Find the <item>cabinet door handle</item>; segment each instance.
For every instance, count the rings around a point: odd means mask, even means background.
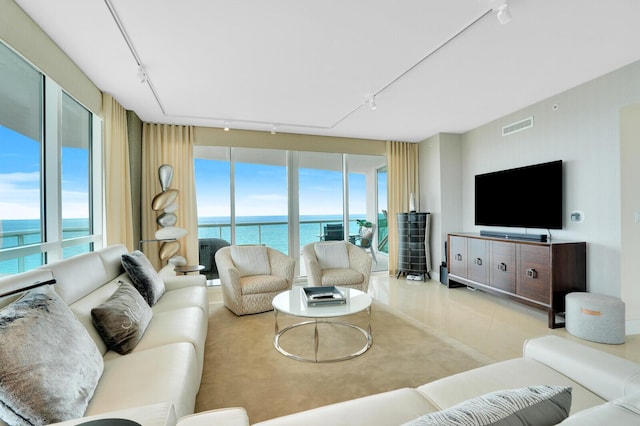
[[[532,268],[530,268],[526,270],[526,276],[529,278],[533,279],[537,278],[537,271],[534,269]]]
[[[458,253],[457,255],[456,253],[456,260],[458,261],[462,261],[462,255]]]
[[[479,266],[483,265],[482,264],[482,259],[480,258],[476,258],[474,261],[475,264]]]
[[[498,264],[498,270],[505,272],[507,271],[507,265],[504,263],[502,262]]]

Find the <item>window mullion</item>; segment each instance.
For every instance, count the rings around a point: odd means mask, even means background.
[[[62,259],[62,248],[60,244],[62,239],[61,216],[61,188],[60,129],[62,106],[62,89],[50,79],[46,79],[45,86],[45,123],[44,156],[43,162],[44,168],[43,190],[44,198],[42,205],[45,228],[45,238],[47,250],[47,263]]]

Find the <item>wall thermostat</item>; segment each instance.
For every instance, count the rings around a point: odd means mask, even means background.
[[[584,217],[584,214],[580,211],[572,211],[570,215],[571,222],[578,223],[582,222]]]

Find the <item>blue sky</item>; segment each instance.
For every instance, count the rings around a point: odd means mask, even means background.
[[[0,220],[17,219],[36,219],[40,217],[41,144],[6,127],[0,125]],[[72,148],[64,148],[62,155],[63,164],[62,205],[62,212],[63,218],[88,218],[88,153],[86,149]]]
[[[40,217],[40,192],[39,188],[40,182],[40,144],[5,127],[0,125],[0,219],[32,219]]]
[[[40,217],[40,177],[41,144],[0,125],[0,220],[15,219],[36,219]],[[235,167],[236,211],[237,216],[286,216],[288,212],[286,169],[282,166],[236,163]],[[334,215],[342,213],[342,180],[340,172],[306,168],[299,171],[300,187],[299,203],[301,215]],[[196,186],[199,216],[229,216],[229,162],[196,159]],[[63,165],[62,212],[64,218],[79,218],[88,217],[88,154],[86,149],[64,148],[62,153]],[[350,214],[361,215],[366,212],[365,177],[361,174],[351,174],[349,179],[350,195]]]
[[[235,168],[236,212],[237,216],[287,216],[288,210],[286,168],[282,166],[236,163]],[[342,214],[342,178],[339,172],[307,168],[299,170],[299,203],[301,215],[311,215]],[[229,186],[229,163],[225,161],[205,160],[196,160],[196,180],[198,211],[199,217],[218,216],[229,216],[229,201],[230,197]],[[366,211],[365,176],[353,174],[350,178],[350,213],[363,215]]]

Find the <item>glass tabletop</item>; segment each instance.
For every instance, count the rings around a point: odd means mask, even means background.
[[[335,317],[353,314],[367,309],[372,304],[372,298],[367,294],[359,290],[350,288],[337,286],[344,293],[347,300],[346,304],[339,305],[319,306],[311,307],[306,304],[303,287],[296,287],[291,290],[278,294],[273,300],[273,306],[276,310],[293,316],[315,318],[324,318]]]

